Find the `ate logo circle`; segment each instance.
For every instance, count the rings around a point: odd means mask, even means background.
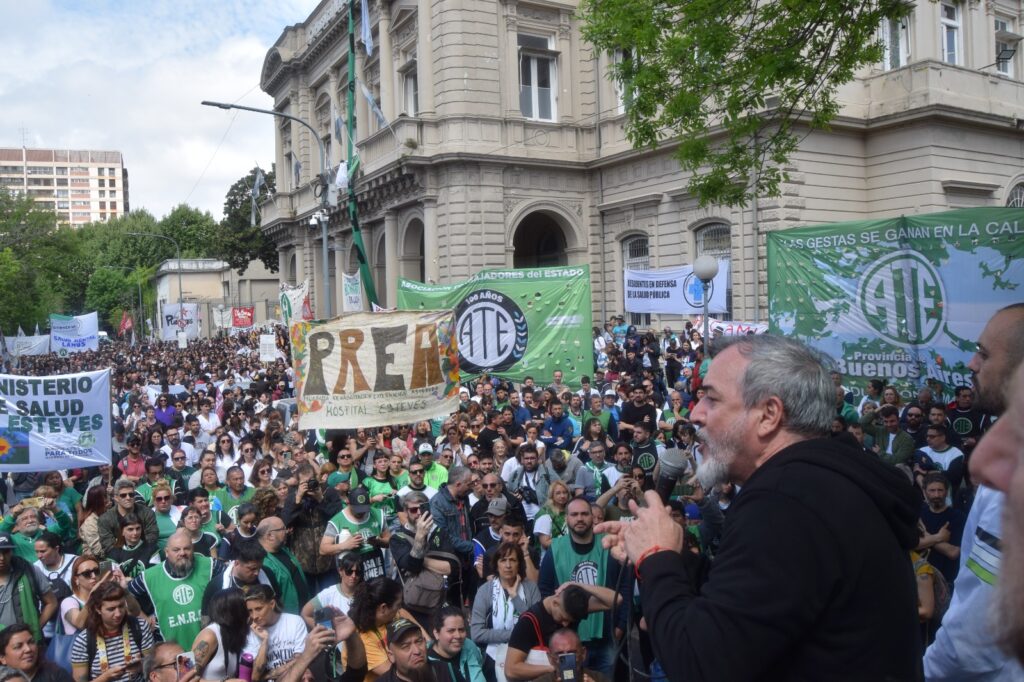
[[[857,297],[861,312],[869,325],[886,341],[903,346],[911,346],[929,342],[943,326],[945,298],[944,285],[935,267],[916,251],[903,250],[883,257],[867,270],[860,282]]]
[[[597,585],[599,576],[597,564],[590,560],[586,560],[577,564],[573,569],[570,580],[577,583],[591,585]]]
[[[195,596],[195,590],[189,585],[178,585],[172,592],[172,598],[176,604],[184,606],[190,604],[193,600]]]
[[[525,316],[520,307],[506,295],[496,291],[485,289],[469,294],[456,308],[456,336],[460,358],[460,367],[470,373],[489,371],[504,371],[522,359],[526,349],[529,331]]]
[[[973,423],[969,418],[959,417],[954,419],[951,425],[953,429],[958,435],[963,436],[970,434],[974,427]]]

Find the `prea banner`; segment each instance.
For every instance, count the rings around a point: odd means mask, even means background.
[[[111,415],[109,370],[75,374],[35,377],[0,375],[0,471],[17,472],[35,472],[110,464]]]
[[[396,312],[347,314],[327,321],[294,321],[290,328],[300,429],[373,427],[431,419],[458,410],[460,376],[454,329],[454,314],[450,311]]]
[[[78,316],[67,316],[55,314],[50,314],[50,351],[62,356],[72,353],[78,353],[98,349],[99,338],[98,333],[98,316],[97,312],[93,312]]]
[[[486,372],[517,382],[531,375],[541,386],[551,381],[555,370],[563,370],[569,378],[591,373],[593,366],[590,267],[582,265],[550,268],[496,270],[483,270],[465,282],[449,285],[434,285],[399,278],[397,302],[400,309],[410,310],[451,308],[455,311],[460,370],[464,379]]]
[[[231,308],[232,318],[232,326],[235,328],[248,328],[253,327],[255,306],[237,306]]]
[[[36,355],[44,355],[50,352],[50,335],[39,335],[37,336],[20,336],[8,340],[8,344],[12,355],[16,357]]]
[[[769,319],[770,331],[799,337],[832,356],[852,388],[859,389],[870,379],[878,378],[897,385],[904,395],[912,395],[924,382],[949,398],[954,387],[972,383],[968,364],[980,333],[991,316],[1003,306],[1024,300],[1024,210],[1017,208],[974,208],[884,220],[851,222],[771,232],[767,236]]]

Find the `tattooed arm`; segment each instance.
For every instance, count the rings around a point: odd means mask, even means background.
[[[204,628],[197,636],[192,646],[192,652],[195,657],[196,669],[202,679],[206,668],[213,657],[217,653],[218,647],[216,636],[209,628]]]

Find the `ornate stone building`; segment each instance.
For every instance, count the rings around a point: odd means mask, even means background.
[[[753,201],[747,208],[699,207],[686,190],[687,179],[672,156],[672,144],[656,150],[633,150],[624,136],[624,95],[607,76],[613,55],[599,53],[581,39],[574,0],[374,0],[369,11],[375,50],[369,56],[360,41],[355,68],[391,126],[381,128],[363,97],[357,94],[357,141],[363,174],[358,184],[360,220],[381,301],[394,302],[396,276],[442,282],[465,278],[481,268],[588,263],[592,271],[595,321],[621,311],[623,267],[660,268],[689,262],[706,252],[731,260],[731,317],[755,322],[766,316],[764,232],[796,226],[985,205],[1024,204],[1024,89],[1019,79],[1021,0],[917,0],[910,19],[880,27],[886,58],[841,90],[842,113],[830,132],[809,133],[791,162],[789,181],[780,197]],[[347,61],[347,0],[324,0],[304,22],[286,28],[265,59],[260,87],[274,98],[276,109],[309,120],[319,131],[332,165],[343,159],[345,141],[333,138],[332,108],[345,112]],[[310,184],[319,166],[317,143],[303,126],[280,119],[276,126],[278,195],[264,206],[263,228],[280,248],[281,278],[294,281],[308,277],[321,302],[320,231],[309,223],[319,204]],[[330,217],[333,271],[356,271],[346,212],[335,208]]]

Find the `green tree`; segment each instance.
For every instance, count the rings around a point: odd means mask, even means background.
[[[599,49],[618,55],[612,73],[628,95],[627,134],[634,147],[654,146],[675,137],[679,144],[675,155],[684,169],[691,172],[690,190],[702,203],[745,204],[752,186],[759,195],[776,196],[786,175],[783,168],[799,144],[800,125],[824,130],[837,114],[836,87],[851,80],[858,68],[880,61],[883,52],[876,35],[882,20],[906,17],[913,5],[905,0],[822,0],[818,2],[760,2],[756,0],[584,0],[581,6],[584,36]]]
[[[122,310],[131,309],[136,289],[135,283],[130,280],[125,271],[109,268],[99,268],[94,271],[88,281],[84,299],[85,309],[97,311],[98,315],[116,331],[120,322]]]
[[[276,245],[264,235],[260,227],[258,214],[256,225],[251,225],[251,191],[258,168],[253,168],[245,177],[241,178],[232,185],[227,194],[224,206],[224,216],[220,224],[221,228],[217,242],[216,257],[225,261],[241,275],[252,260],[259,259],[272,272],[278,272],[278,259]],[[265,186],[261,189],[260,197],[265,197],[275,192],[275,173],[271,171],[265,175]]]
[[[37,297],[35,276],[20,260],[11,248],[5,248],[0,251],[0,327],[8,336],[13,336],[20,325],[27,334],[32,334],[35,324],[45,325],[47,318],[47,311],[42,308]]]
[[[166,216],[160,220],[158,232],[177,241],[181,249],[181,258],[203,258],[216,257],[216,244],[220,239],[218,225],[209,212],[204,212],[180,203]],[[162,242],[168,256],[159,260],[176,257],[174,246],[165,240],[153,240]]]

